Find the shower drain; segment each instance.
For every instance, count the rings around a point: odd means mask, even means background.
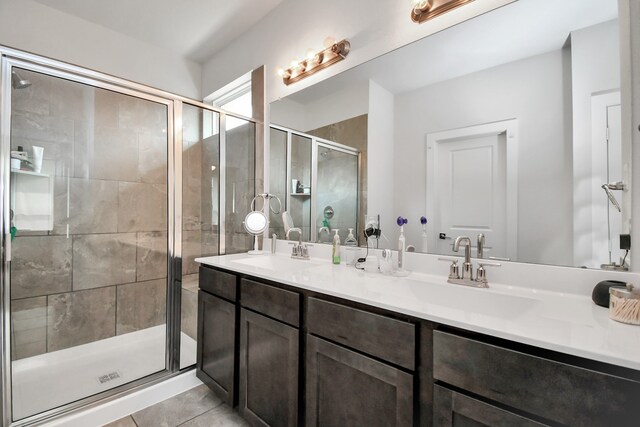
[[[116,371],[102,375],[98,377],[98,381],[102,384],[109,382],[113,380],[118,379],[122,376],[120,374],[118,371]]]

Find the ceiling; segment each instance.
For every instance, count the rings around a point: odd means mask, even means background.
[[[357,85],[367,84],[370,78],[394,94],[398,94],[482,70],[562,48],[571,31],[580,29],[617,18],[617,0],[520,0],[433,35],[427,37],[295,93],[286,98],[302,104],[313,102],[330,94]]]
[[[211,57],[218,51],[248,30],[278,5],[282,0],[116,0],[33,0],[39,3],[131,37],[174,52],[185,58],[202,63]]]

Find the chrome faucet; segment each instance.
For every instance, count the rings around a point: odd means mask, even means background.
[[[485,240],[485,236],[483,233],[479,233],[477,237],[477,258],[482,259],[484,258],[483,254],[484,250]]]
[[[308,260],[309,258],[307,245],[302,243],[302,230],[299,228],[289,228],[286,233],[286,239],[289,240],[290,234],[292,232],[298,232],[298,243],[293,243],[291,258]]]
[[[485,267],[498,267],[502,264],[489,262],[478,262],[477,277],[473,279],[473,267],[470,256],[471,248],[471,241],[469,237],[465,236],[460,236],[455,239],[453,246],[453,251],[458,252],[461,244],[465,246],[465,257],[461,273],[459,272],[458,259],[442,258],[438,260],[452,262],[447,282],[449,283],[476,287],[485,288],[489,288]],[[482,254],[484,243],[484,234],[478,235],[478,245],[479,259]]]
[[[462,267],[462,272],[460,276],[460,279],[468,278],[468,280],[473,280],[473,266],[470,259],[471,245],[471,239],[467,236],[457,236],[454,242],[453,249],[454,253],[459,251],[460,244],[465,243],[465,260]]]

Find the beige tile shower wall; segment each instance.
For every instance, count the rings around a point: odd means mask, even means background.
[[[116,93],[26,71],[19,72],[32,82],[30,88],[12,91],[12,151],[20,145],[30,152],[33,145],[44,147],[44,172],[54,175],[54,227],[52,231],[19,231],[13,246],[11,274],[12,358],[18,359],[58,350],[165,323],[167,260],[167,111],[165,106]]]
[[[368,137],[367,133],[368,125],[368,115],[366,114],[309,131],[306,133],[322,138],[355,148],[361,153],[361,164],[359,174],[359,205],[358,230],[358,239],[360,244],[364,244],[363,238],[364,216],[367,212],[367,172],[368,168],[367,161],[367,145]]]

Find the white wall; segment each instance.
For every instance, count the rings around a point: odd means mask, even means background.
[[[572,32],[571,39],[573,129],[574,141],[573,151],[574,211],[573,235],[575,251],[574,257],[576,265],[581,265],[591,260],[592,256],[592,199],[594,185],[601,185],[605,182],[595,183],[590,179],[593,175],[592,168],[592,95],[596,93],[620,88],[620,68],[619,31],[618,21],[615,20]],[[615,196],[620,199],[619,194]]]
[[[380,223],[381,231],[391,242],[380,241],[382,247],[397,248],[391,237],[397,227],[394,220],[397,216],[393,201],[394,182],[397,176],[394,167],[394,115],[394,95],[375,82],[370,80],[368,123],[367,133],[368,137],[367,156],[367,212],[362,214],[375,215],[379,214],[381,218]]]
[[[508,3],[513,0],[478,0],[426,23],[418,25],[410,21],[411,2],[407,0],[378,0],[374,3],[368,0],[327,0],[320,2],[312,0],[285,0],[251,30],[221,51],[206,63],[203,70],[203,93],[208,94],[244,73],[261,65],[265,65],[267,91],[266,100],[270,102],[311,85],[380,55],[469,18]],[[320,50],[326,37],[345,38],[351,42],[351,51],[347,59],[306,79],[286,87],[275,71],[280,67],[286,67],[293,59],[303,57],[309,49]]]
[[[194,62],[183,59],[176,54],[40,4],[31,0],[0,0],[0,45],[11,47],[103,72],[195,99],[201,99],[201,66]],[[171,28],[170,22],[160,22],[157,24]]]
[[[395,150],[394,215],[408,216],[409,224],[404,228],[408,243],[419,247],[421,232],[419,218],[426,213],[426,134],[435,132],[515,118],[519,122],[518,141],[518,259],[524,262],[571,265],[572,261],[571,252],[572,191],[571,184],[571,143],[564,124],[571,122],[563,102],[563,83],[565,67],[562,50],[560,50],[485,70],[396,96],[395,103]]]
[[[271,104],[271,123],[283,126],[304,132],[315,129],[368,113],[369,107],[369,85],[367,81],[365,84],[360,84],[349,87],[344,90],[331,93],[319,99],[315,99],[311,102],[301,103],[295,101],[290,98],[281,99]]]

